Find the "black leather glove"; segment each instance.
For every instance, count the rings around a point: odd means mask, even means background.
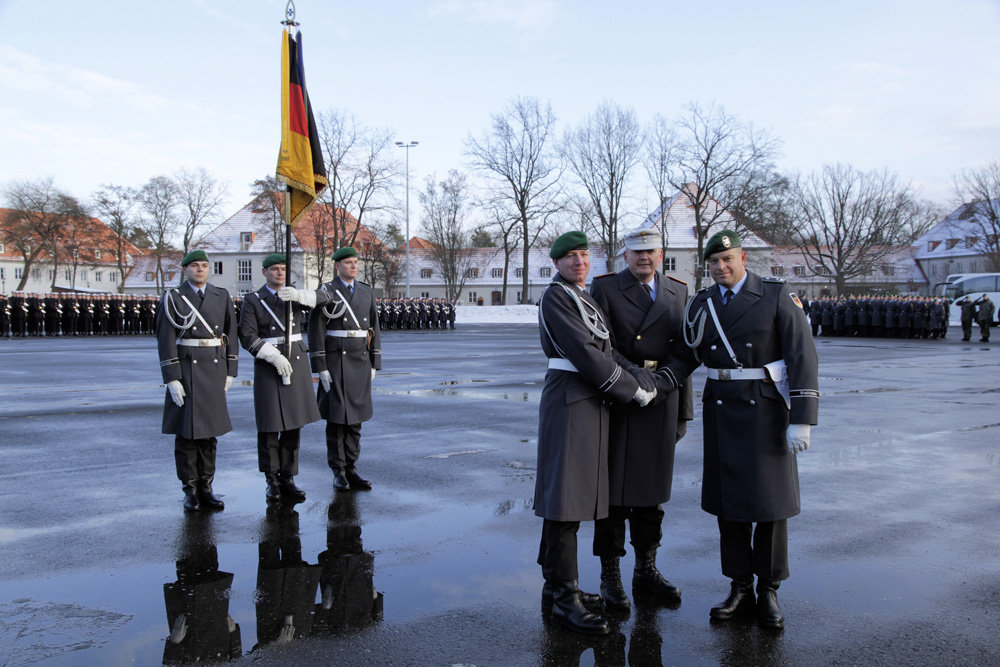
[[[656,379],[654,373],[645,367],[635,366],[628,369],[628,372],[637,380],[639,387],[645,391],[650,392],[656,388]]]

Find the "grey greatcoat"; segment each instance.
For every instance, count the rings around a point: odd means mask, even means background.
[[[371,393],[371,369],[381,370],[381,340],[374,295],[371,286],[356,280],[354,295],[338,277],[320,287],[331,298],[328,304],[312,309],[308,325],[309,353],[313,373],[329,371],[332,379],[330,392],[325,391],[321,382],[318,389],[317,400],[321,418],[336,424],[359,424],[372,418],[373,412]],[[333,331],[358,331],[371,333],[371,343],[367,345],[365,334],[354,337],[337,337],[328,334]],[[345,308],[340,301],[346,301],[350,309]]]
[[[638,388],[637,381],[613,360],[611,341],[595,337],[585,324],[575,301],[564,289],[564,284],[597,312],[603,324],[604,318],[591,296],[576,286],[566,283],[559,275],[539,298],[539,312],[541,345],[546,357],[569,360],[578,372],[550,368],[546,374],[539,407],[537,471],[534,501],[534,514],[549,520],[567,522],[596,520],[607,517],[609,501],[607,450],[609,421],[607,398],[623,403],[631,401]]]
[[[256,357],[265,342],[270,343],[287,357],[292,366],[291,384],[285,385],[272,364],[257,357],[254,364],[254,404],[257,432],[282,432],[299,428],[319,420],[320,416],[313,394],[313,385],[306,343],[302,338],[304,317],[302,305],[293,302],[291,335],[301,337],[291,343],[290,357],[283,339],[287,304],[264,285],[255,293],[245,297],[239,324],[239,337],[241,345]],[[327,292],[318,291],[317,308],[330,300]]]
[[[164,293],[157,316],[156,327],[159,359],[164,383],[180,379],[186,395],[183,406],[178,407],[166,391],[161,433],[178,435],[188,439],[205,439],[225,434],[232,429],[227,408],[225,386],[227,376],[237,377],[238,356],[237,327],[233,302],[225,289],[206,284],[204,299],[200,306],[197,293],[186,280],[180,287],[168,290]],[[207,331],[200,318],[193,316],[191,327],[183,331],[174,327],[167,317],[167,308],[175,321],[181,324],[193,315],[183,296],[198,310],[212,331]],[[178,339],[219,339],[223,343],[218,346],[195,347],[177,344]]]
[[[775,385],[766,380],[707,380],[703,394],[704,434],[704,463],[702,491],[702,509],[729,522],[769,522],[793,517],[801,511],[796,456],[787,449],[786,432],[788,424],[816,424],[818,411],[818,365],[816,352],[806,316],[783,281],[765,280],[749,271],[743,287],[728,306],[724,306],[718,284],[697,293],[691,306],[691,318],[700,318],[700,310],[705,312],[704,336],[696,349],[705,366],[711,369],[736,369],[708,311],[707,300],[712,299],[721,324],[742,367],[760,369],[765,364],[783,359],[787,363],[790,391],[790,411]],[[693,356],[685,363],[670,362],[667,369],[677,377],[684,377],[699,365]]]
[[[675,447],[678,437],[679,419],[693,420],[693,392],[690,378],[677,390],[670,391],[662,374],[659,378],[656,397],[651,405],[642,408],[635,402],[611,405],[609,447],[610,504],[616,506],[651,507],[669,501],[671,492]],[[615,359],[624,368],[643,366],[645,361],[664,362],[672,345],[683,345],[683,313],[687,298],[687,287],[685,283],[656,274],[656,300],[652,301],[637,278],[627,268],[621,272],[596,278],[591,285],[591,295],[607,317]]]

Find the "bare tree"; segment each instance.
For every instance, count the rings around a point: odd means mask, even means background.
[[[765,175],[773,171],[773,162],[781,143],[767,131],[761,130],[714,105],[704,110],[696,103],[689,103],[686,113],[668,125],[662,118],[656,119],[649,133],[650,141],[659,143],[647,153],[647,171],[652,170],[658,174],[657,178],[685,198],[694,215],[698,258],[702,257],[705,242],[719,223],[739,226],[739,221],[731,218],[731,211],[747,208],[749,199],[764,196],[760,189],[769,187],[773,181]],[[696,290],[701,288],[703,272],[699,269],[696,273]]]
[[[138,205],[143,214],[140,223],[152,245],[152,251],[157,260],[156,277],[157,290],[162,291],[165,287],[165,280],[162,259],[172,248],[171,239],[178,230],[180,225],[177,212],[179,197],[177,186],[169,177],[161,175],[153,177],[138,191]]]
[[[422,224],[426,237],[433,245],[431,253],[433,263],[442,274],[448,298],[459,298],[473,264],[475,255],[469,250],[470,238],[465,226],[470,206],[470,199],[467,189],[466,177],[455,170],[450,170],[447,179],[437,182],[433,175],[426,179],[425,191],[419,193],[419,198],[424,210]]]
[[[829,275],[834,280],[838,294],[843,294],[848,280],[868,273],[891,258],[901,245],[909,245],[914,239],[915,228],[925,228],[925,220],[932,219],[938,213],[931,206],[916,199],[915,193],[908,183],[903,183],[887,171],[859,171],[848,165],[827,165],[805,178],[797,178],[794,190],[795,216],[804,241],[798,249],[815,275]]]
[[[966,208],[959,216],[966,224],[970,224],[977,232],[973,247],[987,258],[992,272],[1000,271],[1000,160],[994,160],[981,167],[964,170],[954,177],[954,192],[959,203],[966,204]]]
[[[182,253],[187,254],[200,229],[220,216],[220,209],[227,196],[227,186],[212,177],[202,166],[195,169],[183,168],[174,175],[177,191],[177,206],[181,210],[182,242]]]
[[[359,256],[364,281],[374,285],[382,284],[384,288],[383,295],[388,296],[394,294],[402,276],[402,272],[399,260],[406,241],[398,223],[388,220],[384,221],[377,217],[369,220],[368,228],[377,240],[363,244]]]
[[[135,189],[125,186],[104,184],[92,194],[93,205],[96,214],[108,227],[114,234],[114,249],[120,282],[118,288],[119,293],[124,293],[127,263],[126,250],[127,237],[131,235],[134,227],[134,212],[137,196]]]
[[[100,244],[99,228],[100,224],[88,216],[82,210],[72,216],[72,220],[63,225],[59,235],[62,252],[56,252],[55,255],[64,254],[68,263],[72,268],[70,272],[70,286],[75,290],[80,264],[89,259],[95,259],[93,249]]]
[[[286,187],[272,173],[251,183],[251,194],[252,198],[251,209],[256,232],[265,235],[270,241],[270,251],[278,253],[285,253],[285,237],[283,199],[286,194]]]
[[[100,235],[100,223],[91,218],[88,211],[76,198],[62,192],[57,196],[60,224],[45,242],[46,251],[53,264],[50,290],[55,288],[60,262],[69,250],[73,259],[73,283],[75,287],[76,268],[81,251],[93,253],[95,260],[98,255],[95,251],[100,249],[103,240]]]
[[[566,133],[563,141],[562,152],[570,168],[585,191],[595,217],[589,221],[607,254],[607,269],[613,270],[619,235],[619,225],[623,214],[622,203],[627,191],[632,170],[641,158],[643,139],[635,110],[622,108],[607,100],[578,127]]]
[[[10,181],[2,187],[2,196],[6,207],[12,210],[0,222],[0,238],[20,252],[24,261],[21,278],[16,289],[21,291],[26,284],[33,266],[43,252],[59,252],[60,241],[59,236],[61,228],[66,222],[67,216],[80,215],[80,205],[74,198],[55,187],[53,177],[47,177],[36,181]]]
[[[506,300],[507,266],[515,244],[520,243],[522,251],[522,294],[529,294],[529,265],[530,251],[554,212],[564,209],[560,183],[563,171],[556,145],[555,130],[556,118],[549,103],[542,107],[537,97],[514,98],[502,111],[492,114],[490,126],[477,138],[470,134],[466,141],[466,154],[470,159],[472,167],[486,173],[489,193],[483,199],[483,206],[491,211],[491,226],[503,244],[505,256],[503,299]]]

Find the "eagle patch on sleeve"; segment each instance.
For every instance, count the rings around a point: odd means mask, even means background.
[[[789,295],[795,304],[801,309],[803,309],[803,305],[797,294],[793,293],[789,293]]]

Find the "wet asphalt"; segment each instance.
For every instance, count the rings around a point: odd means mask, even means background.
[[[1000,665],[1000,483],[1000,344],[961,343],[954,331],[944,340],[819,339],[821,407],[810,450],[799,457],[803,514],[789,521],[791,577],[778,592],[787,620],[784,632],[762,631],[751,622],[712,625],[707,612],[729,589],[719,570],[716,520],[700,510],[701,424],[697,417],[678,449],[673,497],[667,505],[659,569],[683,590],[683,602],[674,608],[638,606],[627,616],[612,619],[612,636],[589,639],[546,627],[540,607],[541,574],[535,560],[541,520],[532,515],[537,411],[545,364],[533,325],[465,325],[455,331],[387,332],[383,339],[384,370],[375,378],[375,418],[363,426],[360,471],[374,483],[374,491],[334,494],[326,462],[322,424],[304,428],[299,485],[309,494],[305,503],[265,507],[263,476],[257,472],[250,358],[243,352],[240,377],[228,396],[234,431],[220,438],[215,489],[226,501],[225,512],[185,515],[172,461],[172,438],[159,433],[163,399],[154,340],[142,337],[0,341],[0,665],[154,665],[222,650],[257,665]],[[580,532],[581,588],[593,591],[599,587],[599,562],[589,555],[592,523]],[[180,646],[167,640],[180,609],[195,619]],[[627,585],[632,553],[621,562]]]

